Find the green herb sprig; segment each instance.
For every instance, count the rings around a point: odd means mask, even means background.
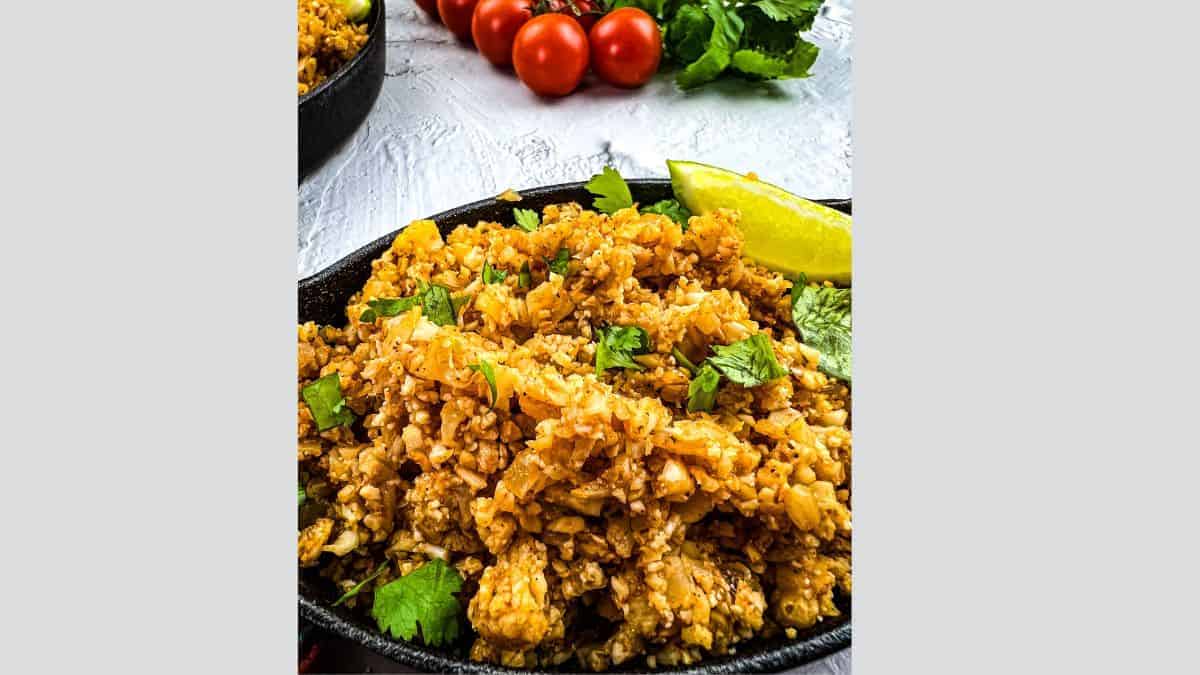
[[[594,175],[585,185],[585,189],[597,197],[593,202],[593,206],[599,211],[610,215],[621,209],[631,207],[633,203],[632,195],[628,185],[618,172],[612,166],[605,166],[600,174]]]
[[[641,371],[645,368],[635,360],[633,356],[650,353],[649,335],[643,328],[636,326],[610,326],[596,330],[595,371],[598,378],[606,370],[613,368],[623,368]]]
[[[426,645],[435,646],[451,643],[459,636],[461,605],[455,594],[461,591],[463,581],[455,569],[440,559],[434,558],[411,573],[375,589],[371,613],[381,631],[406,640],[411,640],[419,633]]]
[[[821,355],[818,365],[819,370],[846,382],[852,382],[852,362],[851,289],[822,286],[808,286],[806,277],[802,275],[792,286],[792,318],[803,343],[817,350]]]
[[[305,386],[302,390],[302,397],[308,407],[317,426],[318,431],[324,431],[338,426],[351,424],[355,419],[344,398],[340,387],[340,374],[335,372],[318,379]]]
[[[379,317],[393,317],[410,310],[415,306],[420,305],[424,316],[437,325],[442,326],[457,325],[457,315],[462,306],[470,300],[468,295],[453,297],[449,288],[439,284],[426,284],[422,282],[418,292],[410,297],[393,299],[379,298],[368,301],[368,308],[360,316],[360,322],[372,323]]]
[[[557,252],[554,258],[548,259],[546,261],[548,267],[551,272],[556,273],[562,276],[567,276],[569,271],[570,251],[566,248],[560,248]]]
[[[770,338],[765,334],[760,333],[728,345],[712,345],[713,355],[709,357],[697,368],[676,348],[673,353],[678,362],[694,374],[689,386],[687,408],[689,412],[712,411],[720,381],[724,378],[746,387],[755,387],[788,374],[787,370],[780,366],[775,357]]]
[[[532,233],[537,230],[540,224],[540,217],[537,212],[529,209],[515,208],[513,210],[515,224],[524,231]]]
[[[658,202],[650,206],[641,209],[641,213],[651,213],[665,215],[681,225],[682,230],[686,232],[689,226],[689,219],[692,215],[690,211],[675,199],[666,199]]]
[[[508,277],[509,271],[495,269],[488,261],[485,261],[481,274],[481,278],[484,284],[492,284],[501,283]]]
[[[490,409],[494,409],[497,398],[497,388],[494,369],[493,365],[488,361],[484,359],[480,359],[480,363],[467,366],[470,370],[481,373],[484,377],[490,389],[491,397],[491,402]]]

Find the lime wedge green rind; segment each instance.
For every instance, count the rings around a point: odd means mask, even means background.
[[[704,215],[718,208],[736,209],[741,212],[740,227],[745,237],[744,255],[770,269],[789,275],[804,274],[812,281],[830,281],[841,286],[851,283],[852,247],[851,217],[838,211],[794,195],[776,186],[723,169],[701,163],[667,160],[675,196],[695,215]]]

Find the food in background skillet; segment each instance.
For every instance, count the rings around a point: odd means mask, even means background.
[[[370,0],[298,0],[298,95],[303,95],[315,88],[355,56],[368,40],[367,27],[363,22],[370,11]]]

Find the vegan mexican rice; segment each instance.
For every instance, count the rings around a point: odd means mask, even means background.
[[[347,327],[298,326],[298,450],[301,508],[298,559],[347,594],[344,603],[400,636],[435,643],[458,636],[471,659],[517,667],[548,667],[574,659],[583,669],[689,664],[734,650],[740,641],[802,630],[839,613],[834,595],[851,593],[850,393],[847,384],[818,370],[819,352],[800,342],[792,320],[791,281],[743,259],[737,211],[720,210],[679,223],[665,215],[624,208],[609,216],[564,203],[525,215],[521,228],[492,223],[460,226],[443,239],[432,221],[414,221],[373,264],[370,279],[347,304]],[[396,605],[410,584],[426,584],[418,600],[446,594],[432,615],[416,616],[430,607]]]
[[[353,22],[348,19],[338,0],[298,0],[298,95],[302,96],[316,87],[356,55],[368,40],[367,24]]]

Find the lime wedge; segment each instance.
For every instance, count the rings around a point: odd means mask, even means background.
[[[723,169],[699,163],[667,160],[675,196],[694,214],[704,215],[718,208],[738,209],[741,213],[740,228],[745,236],[744,255],[770,269],[789,275],[804,273],[812,281],[829,280],[843,286],[851,281],[852,218],[838,211],[794,195],[778,187]]]
[[[352,22],[360,22],[364,20],[370,12],[371,6],[370,0],[340,0],[339,3],[347,19]]]

